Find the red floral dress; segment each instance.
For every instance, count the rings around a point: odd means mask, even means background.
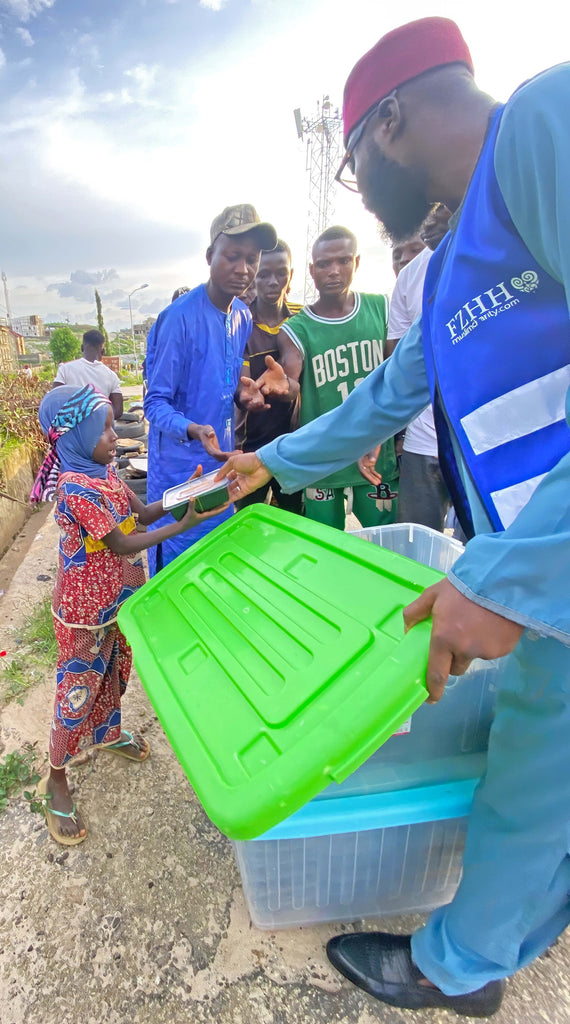
[[[58,480],[55,517],[61,532],[59,550],[59,566],[52,607],[58,648],[57,686],[50,740],[50,764],[59,769],[74,756],[89,746],[118,742],[121,731],[121,696],[125,691],[132,663],[131,651],[116,622],[119,607],[146,581],[141,555],[121,556],[114,553],[101,540],[116,527],[127,535],[137,529],[131,508],[132,493],[110,467],[107,479],[92,478],[83,474],[63,473]]]

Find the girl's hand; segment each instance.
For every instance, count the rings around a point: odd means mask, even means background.
[[[208,519],[219,515],[229,507],[230,502],[228,501],[223,504],[205,512],[199,513],[195,510],[194,502],[189,500],[187,511],[179,522],[177,532],[181,533],[198,525],[202,522]]]
[[[192,480],[201,476],[203,472],[203,468],[200,463],[196,468],[194,472],[188,479],[186,482],[190,482]],[[166,514],[170,513],[172,509],[165,509],[163,504],[163,513]]]

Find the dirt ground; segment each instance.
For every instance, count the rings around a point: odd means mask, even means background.
[[[0,1024],[120,1024],[143,1020],[147,1024],[319,1024],[393,1024],[461,1021],[455,1015],[435,1011],[412,1014],[382,1006],[355,989],[330,968],[324,952],[325,941],[344,924],[262,933],[251,926],[230,844],[204,816],[135,675],[124,702],[124,723],[144,731],[152,746],[152,757],[140,767],[101,751],[73,770],[75,797],[85,815],[90,835],[83,845],[66,851],[52,841],[43,822],[20,797],[13,799],[0,821]],[[514,978],[495,1024],[566,1024],[570,1018],[569,941],[566,937],[540,961]],[[51,515],[46,517],[0,603],[2,649],[15,653],[19,625],[30,606],[52,587],[56,560],[57,533]],[[12,703],[2,710],[0,740],[6,753],[27,741],[46,744],[53,700],[53,679],[48,676],[27,693],[22,706]],[[365,926],[404,931],[417,926],[421,918],[366,922]]]

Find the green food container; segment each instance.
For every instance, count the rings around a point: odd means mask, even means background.
[[[253,839],[292,814],[333,781],[341,782],[365,761],[426,699],[425,679],[431,622],[420,623],[404,636],[402,609],[428,586],[442,579],[442,574],[395,553],[317,523],[260,503],[243,509],[189,549],[138,591],[120,610],[119,623],[132,646],[137,670],[174,750],[208,815],[221,831],[233,839]]]
[[[211,510],[225,504],[229,499],[227,482],[224,478],[217,483],[215,479],[219,470],[215,470],[204,476],[193,478],[180,485],[167,489],[163,495],[163,506],[166,511],[170,511],[174,518],[180,521],[188,509],[188,498],[193,498],[195,510],[200,513]]]
[[[201,513],[221,506],[227,503],[229,499],[227,485],[215,490],[194,498],[194,503],[195,511]],[[186,513],[188,508],[188,501],[185,504],[176,506],[170,509],[170,511],[174,518],[180,521]]]

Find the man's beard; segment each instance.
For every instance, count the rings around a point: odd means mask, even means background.
[[[368,143],[368,156],[358,180],[359,187],[365,207],[376,216],[383,226],[383,234],[394,243],[407,239],[417,233],[432,207],[432,203],[427,198],[424,177],[419,170],[402,166],[384,155],[374,140],[370,139]]]

